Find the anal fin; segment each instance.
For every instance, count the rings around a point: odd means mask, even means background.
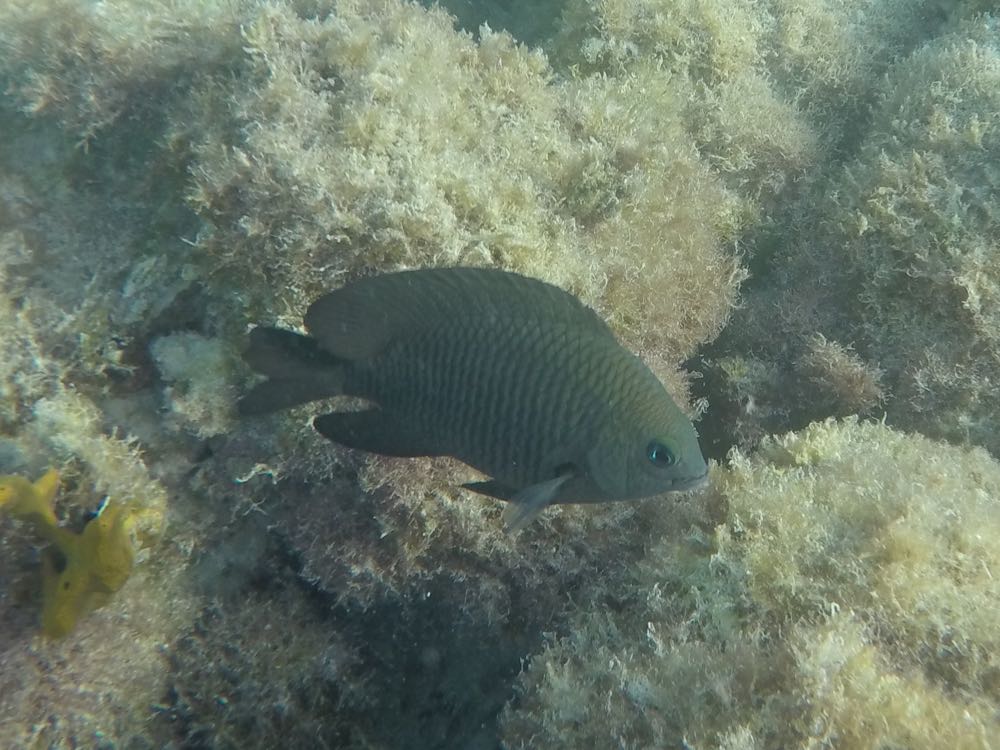
[[[506,501],[510,501],[517,493],[517,491],[495,480],[489,480],[485,481],[473,482],[463,484],[462,487],[478,494]]]
[[[237,403],[238,413],[242,416],[253,416],[266,414],[335,395],[336,391],[330,386],[330,379],[318,376],[289,379],[272,378],[254,385]]]

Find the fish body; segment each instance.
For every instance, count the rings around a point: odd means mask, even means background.
[[[267,327],[253,329],[245,357],[254,369],[270,377],[241,400],[243,414],[260,413],[339,394],[364,397],[374,406],[359,412],[336,412],[315,418],[315,428],[329,439],[351,447],[392,456],[453,456],[492,478],[467,486],[475,491],[512,502],[505,516],[509,527],[520,528],[550,503],[629,500],[704,484],[707,469],[692,425],[644,363],[621,346],[597,314],[565,291],[535,279],[492,269],[450,268],[398,272],[363,279],[323,296],[311,305],[304,318],[308,335]]]

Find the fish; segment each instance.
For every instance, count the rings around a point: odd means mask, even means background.
[[[642,360],[622,346],[601,316],[567,291],[543,281],[494,268],[449,267],[397,271],[361,278],[314,300],[303,316],[305,333],[263,325],[251,329],[243,356],[249,367],[267,378],[252,387],[237,403],[241,416],[260,415],[335,396],[361,397],[369,406],[357,411],[335,411],[313,418],[313,426],[323,437],[349,448],[395,457],[452,456],[490,478],[462,487],[509,503],[502,516],[508,532],[522,529],[551,504],[623,501],[698,488],[707,482],[707,467],[693,425]]]

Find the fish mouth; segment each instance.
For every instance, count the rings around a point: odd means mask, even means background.
[[[708,472],[706,468],[706,471],[700,475],[693,477],[679,478],[675,480],[671,488],[672,491],[689,491],[702,489],[708,485]]]

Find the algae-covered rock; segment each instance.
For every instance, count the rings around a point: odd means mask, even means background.
[[[232,347],[217,339],[210,339],[194,332],[180,332],[157,338],[149,348],[161,376],[168,384],[163,392],[178,428],[187,428],[202,437],[209,437],[225,433],[233,428],[234,385],[237,354]]]
[[[0,74],[8,78],[9,92],[26,113],[55,116],[83,143],[97,138],[123,118],[148,115],[185,88],[194,74],[225,64],[239,49],[239,26],[242,11],[254,2],[204,2],[197,0],[134,2],[123,0],[95,3],[72,0],[11,0],[0,7],[0,49],[3,53]]]
[[[933,31],[942,21],[933,11],[936,0],[838,0],[823,2],[760,0],[568,0],[558,30],[547,47],[558,70],[615,77],[654,62],[659,74],[687,93],[682,121],[715,171],[743,197],[752,198],[750,210],[780,210],[775,198],[798,190],[795,184],[815,166],[835,157],[844,142],[857,134],[873,95],[875,83],[894,58]]]
[[[615,614],[580,612],[568,636],[552,641],[525,672],[521,694],[505,717],[507,746],[515,748],[542,742],[548,747],[671,746],[683,743],[702,748],[812,747],[821,742],[841,747],[989,748],[1000,727],[995,708],[1000,697],[1000,623],[995,616],[1000,587],[994,573],[1000,561],[1000,465],[981,449],[960,449],[870,423],[852,421],[815,424],[801,432],[765,441],[757,456],[733,455],[730,467],[715,472],[716,521],[693,526],[686,536],[665,541],[652,550],[634,577],[627,606]]]
[[[349,278],[401,267],[464,263],[511,268],[555,282],[592,304],[684,401],[687,384],[675,365],[715,336],[733,313],[746,270],[738,249],[760,251],[765,231],[786,294],[768,296],[748,345],[725,363],[733,378],[708,394],[713,409],[731,390],[740,408],[775,417],[736,426],[757,436],[805,413],[798,400],[839,414],[886,405],[895,424],[922,424],[904,414],[906,336],[862,335],[855,300],[854,276],[897,231],[876,216],[858,241],[858,211],[896,185],[877,176],[883,146],[891,163],[884,176],[911,178],[906,149],[925,146],[910,125],[896,133],[893,112],[933,123],[914,101],[936,102],[955,123],[995,111],[986,80],[995,43],[973,28],[905,57],[943,24],[971,20],[986,2],[568,2],[531,51],[499,31],[458,32],[444,12],[395,1],[11,0],[0,5],[0,346],[0,429],[5,473],[35,474],[55,463],[75,489],[59,515],[77,522],[106,495],[127,499],[165,540],[141,560],[118,595],[58,644],[34,647],[30,536],[12,523],[0,528],[5,638],[0,660],[1,739],[8,744],[145,744],[275,741],[389,745],[411,735],[434,747],[488,745],[495,712],[538,632],[563,628],[569,602],[601,614],[571,635],[593,678],[579,679],[577,656],[547,665],[564,739],[593,730],[591,706],[627,707],[630,725],[604,718],[595,746],[661,737],[723,746],[792,746],[806,736],[848,746],[872,731],[875,702],[889,718],[884,742],[919,747],[926,723],[900,729],[906,709],[939,723],[938,746],[963,746],[959,726],[984,726],[981,693],[997,679],[978,665],[989,644],[947,612],[975,575],[963,567],[950,594],[916,596],[909,620],[864,598],[850,575],[823,590],[825,554],[721,514],[684,543],[654,542],[678,525],[673,504],[562,509],[515,543],[499,529],[497,504],[455,491],[462,469],[432,461],[360,460],[317,439],[305,414],[251,424],[231,419],[241,371],[231,357],[250,322],[297,324],[308,301]],[[976,409],[923,411],[979,430],[991,415],[992,389],[964,390],[973,367],[952,372]],[[787,553],[790,587],[748,567],[760,538]],[[343,644],[368,682],[332,679],[318,651]],[[967,173],[955,200],[985,234],[990,203]],[[964,265],[981,301],[965,315],[989,321],[989,273]],[[940,62],[970,39],[982,64],[959,75]],[[254,586],[284,563],[301,589],[281,595]],[[894,64],[890,81],[915,87],[913,103],[893,100],[890,85],[875,112],[880,77]],[[833,513],[811,542],[865,532]],[[861,602],[827,619],[816,603],[841,589]],[[261,527],[220,545],[220,526],[257,518]],[[953,167],[966,171],[976,147],[989,156],[991,129]],[[716,502],[736,504],[740,464]],[[854,158],[849,179],[815,171]],[[518,7],[538,18],[538,4],[505,3],[513,30]],[[663,676],[646,666],[650,653],[670,659]],[[813,387],[785,388],[783,366]],[[944,200],[951,182],[933,182],[929,201]],[[744,480],[757,475],[772,459],[750,459]],[[788,481],[823,468],[785,466]],[[331,610],[359,630],[328,628]],[[219,588],[239,596],[204,609]],[[295,635],[273,644],[268,623]],[[764,383],[768,400],[747,395],[753,383]],[[922,73],[912,80],[902,71],[919,59]],[[354,713],[338,712],[350,686]],[[896,588],[916,592],[924,574]],[[886,573],[863,579],[886,588]],[[219,566],[188,567],[216,555]],[[902,648],[922,637],[920,654]]]
[[[894,63],[877,89],[868,131],[853,145],[853,155],[826,175],[817,175],[796,206],[790,206],[788,231],[774,241],[772,254],[755,289],[746,293],[744,311],[720,342],[713,368],[726,390],[759,408],[735,414],[743,434],[778,431],[852,409],[874,415],[884,410],[891,425],[959,443],[979,444],[1000,453],[995,369],[1000,327],[1000,276],[996,239],[1000,234],[1000,118],[1000,35],[996,19],[984,15],[960,23],[956,30],[931,40]],[[752,383],[731,378],[723,371],[726,358],[749,362],[766,375]],[[829,344],[851,354],[836,357]]]
[[[838,187],[841,197],[829,221],[831,246],[837,246],[855,287],[858,334],[868,352],[888,374],[894,398],[887,406],[892,423],[952,440],[974,442],[1000,452],[1000,436],[996,428],[1000,400],[991,363],[1000,353],[1000,263],[997,252],[1000,218],[1000,25],[985,17],[964,26],[961,31],[925,46],[893,69],[886,80],[870,136]]]
[[[484,29],[477,40],[456,31],[446,13],[397,2],[366,4],[342,2],[314,18],[288,5],[264,5],[245,26],[239,86],[228,76],[210,79],[194,90],[189,112],[176,119],[171,138],[178,144],[190,143],[193,154],[188,200],[208,224],[199,241],[208,261],[227,268],[227,284],[238,278],[253,306],[292,322],[307,303],[347,276],[371,269],[457,264],[498,266],[557,283],[606,313],[632,346],[678,359],[718,333],[730,310],[742,273],[726,244],[742,223],[742,200],[720,182],[679,123],[687,94],[649,66],[615,80],[558,80],[543,53],[518,46],[509,35]],[[224,113],[211,103],[229,102]]]

